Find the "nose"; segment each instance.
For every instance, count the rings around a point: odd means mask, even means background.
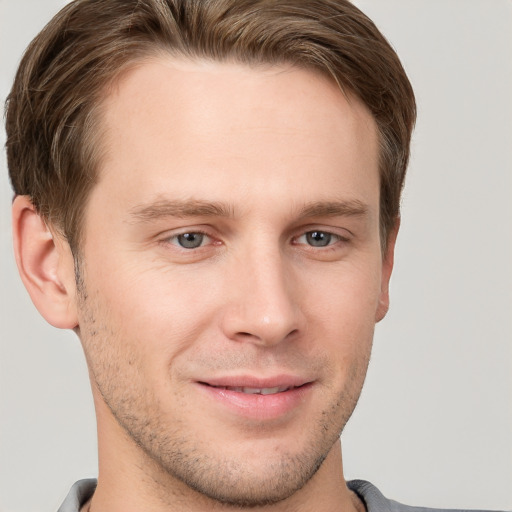
[[[293,275],[292,269],[286,263],[278,250],[272,252],[268,251],[260,251],[244,258],[236,265],[236,269],[231,268],[232,272],[228,279],[226,295],[230,298],[225,308],[222,320],[222,327],[225,335],[231,340],[248,342],[263,346],[273,346],[297,336],[303,329],[304,322],[296,280]]]

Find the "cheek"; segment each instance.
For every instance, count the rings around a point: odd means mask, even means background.
[[[123,351],[130,350],[138,355],[140,364],[150,367],[161,368],[164,372],[171,361],[185,351],[189,349],[205,330],[213,327],[215,320],[215,312],[219,302],[215,292],[216,287],[211,285],[204,274],[179,271],[171,271],[164,265],[138,265],[132,262],[120,263],[114,267],[102,266],[100,272],[87,276],[90,308],[94,308],[96,323],[101,322],[109,343],[117,343]]]
[[[339,269],[336,273],[331,273],[322,280],[326,284],[322,287],[315,287],[308,295],[309,310],[317,312],[309,318],[311,331],[323,333],[318,345],[328,351],[331,358],[336,361],[338,367],[344,370],[337,373],[346,376],[347,370],[355,365],[364,367],[364,374],[371,350],[375,324],[375,314],[379,303],[380,285],[380,272],[377,264],[373,267],[365,266]]]
[[[375,324],[375,315],[379,302],[381,283],[380,263],[376,261],[373,265],[367,264],[341,264],[336,268],[331,267],[323,269],[315,275],[310,275],[309,280],[303,292],[307,298],[311,308],[317,310],[317,318],[322,324],[331,325],[341,333],[345,333],[360,329],[364,329]]]
[[[86,283],[96,323],[100,322],[109,343],[116,343],[124,350],[139,354],[142,365],[165,368],[172,360],[204,339],[214,339],[218,336],[223,309],[230,307],[231,290],[226,288],[226,281],[233,287],[238,282],[231,274],[227,275],[224,266],[214,265],[173,267],[161,261],[148,261],[131,252],[120,254],[114,259],[100,249],[88,261],[95,274],[86,274]],[[355,262],[342,262],[338,264],[316,264],[305,268],[291,267],[290,279],[293,290],[290,296],[306,320],[307,338],[316,338],[318,332],[322,334],[314,350],[338,354],[347,360],[356,357],[356,352],[370,346],[380,288],[380,262],[369,254]]]

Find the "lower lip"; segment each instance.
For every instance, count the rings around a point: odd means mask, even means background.
[[[312,388],[312,382],[287,391],[268,395],[243,393],[215,387],[200,383],[197,383],[200,388],[218,403],[225,407],[237,415],[250,419],[261,420],[269,420],[279,418],[291,412],[301,406],[306,400]]]

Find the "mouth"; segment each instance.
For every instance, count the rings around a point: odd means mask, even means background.
[[[205,403],[205,407],[220,407],[220,411],[227,411],[231,414],[251,420],[274,420],[288,417],[294,411],[303,410],[309,400],[314,386],[314,382],[299,378],[286,376],[265,379],[260,379],[249,377],[230,377],[204,381],[196,381],[202,391],[210,400]]]
[[[247,394],[266,395],[272,395],[285,392],[305,386],[307,383],[298,386],[292,385],[288,385],[269,387],[257,387],[235,386],[222,386],[212,385],[208,383],[204,382],[198,382],[203,385],[204,385],[218,389]]]

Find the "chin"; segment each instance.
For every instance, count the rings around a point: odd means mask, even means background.
[[[186,486],[212,501],[236,508],[250,508],[266,506],[280,502],[289,498],[306,485],[320,468],[327,454],[304,453],[299,455],[283,455],[273,461],[269,460],[256,467],[252,464],[241,463],[240,459],[217,461],[215,468],[210,467],[206,462],[195,461],[194,468],[182,467],[178,475],[173,467],[173,475],[183,482]],[[193,474],[190,469],[194,470]]]

